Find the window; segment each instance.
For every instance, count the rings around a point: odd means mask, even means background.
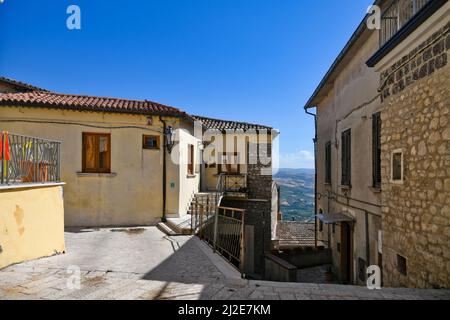
[[[325,146],[325,183],[330,184],[331,184],[331,142],[327,142]]]
[[[397,254],[397,269],[401,274],[406,276],[407,274],[407,260],[406,258],[402,256]]]
[[[341,152],[341,162],[342,170],[341,175],[342,173],[341,180],[341,185],[346,186],[351,186],[351,129],[349,129],[343,132],[342,131],[341,139],[341,143],[342,147]]]
[[[373,142],[372,146],[373,164],[373,188],[381,188],[381,120],[380,113],[377,113],[372,116],[372,137]]]
[[[219,159],[218,172],[219,174],[223,173],[232,174],[239,174],[240,172],[239,157],[237,152],[233,153],[226,153],[222,154],[220,161]]]
[[[83,172],[88,173],[111,173],[111,139],[110,134],[98,133],[82,133],[82,168]]]
[[[160,147],[160,138],[159,136],[143,135],[143,149],[159,149]]]
[[[194,175],[194,145],[190,144],[188,144],[188,156],[187,171],[188,175]]]
[[[384,11],[381,18],[380,41],[380,48],[385,44],[395,35],[431,0],[394,0],[390,6]]]
[[[392,153],[391,170],[391,181],[399,183],[403,182],[403,154],[402,150],[396,150]]]

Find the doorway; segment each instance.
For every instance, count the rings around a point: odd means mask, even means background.
[[[341,245],[340,268],[340,273],[341,279],[344,284],[352,284],[353,262],[352,246],[353,242],[351,226],[348,222],[343,222],[341,225]]]

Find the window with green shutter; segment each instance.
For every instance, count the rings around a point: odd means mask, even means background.
[[[330,184],[331,184],[331,142],[327,142],[325,146],[325,183]]]
[[[341,185],[346,186],[351,186],[351,129],[342,132],[341,139]]]
[[[377,113],[372,116],[372,133],[373,141],[372,145],[373,163],[373,188],[381,188],[381,120],[380,113]]]

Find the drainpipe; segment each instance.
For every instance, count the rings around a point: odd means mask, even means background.
[[[314,146],[314,152],[315,172],[315,203],[314,207],[315,221],[315,247],[317,248],[318,243],[317,240],[317,231],[318,227],[317,216],[318,210],[317,212],[318,205],[317,180],[317,137],[318,139],[317,132],[317,115],[308,111],[309,108],[306,105],[304,108],[306,114],[310,115],[314,117],[315,131],[314,140],[313,138]]]
[[[167,177],[166,168],[167,168],[166,161],[166,136],[165,134],[167,126],[165,120],[163,120],[161,116],[159,116],[159,119],[163,124],[163,172],[162,184],[163,200],[163,211],[162,215],[161,220],[164,224],[167,220],[166,215],[166,175]]]

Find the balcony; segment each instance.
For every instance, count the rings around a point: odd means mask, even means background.
[[[386,9],[382,15],[381,19],[380,42],[380,48],[384,45],[396,34],[422,9],[432,0],[394,0],[390,6]]]
[[[217,184],[217,190],[225,195],[233,196],[231,195],[240,196],[248,194],[247,181],[247,175],[243,174],[220,174]]]
[[[51,183],[60,182],[60,142],[51,140],[2,132],[0,138],[0,185],[3,186],[24,184]]]
[[[420,26],[424,22],[444,5],[448,0],[392,0],[388,6],[383,12],[381,16],[381,24],[379,34],[379,49],[366,63],[369,67],[373,67],[385,57],[390,52]]]

